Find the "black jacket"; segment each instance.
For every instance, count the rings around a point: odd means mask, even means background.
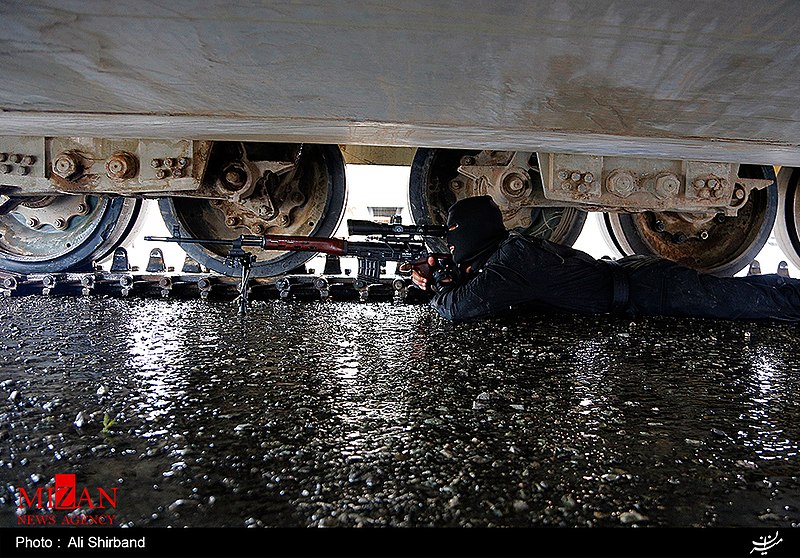
[[[536,311],[593,314],[619,313],[626,315],[651,315],[760,320],[800,321],[800,280],[782,277],[774,274],[743,277],[720,277],[703,273],[654,256],[631,256],[614,261],[594,258],[582,251],[547,241],[511,233],[475,272],[460,277],[450,284],[440,283],[430,303],[443,317],[455,321],[490,317],[521,307]]]

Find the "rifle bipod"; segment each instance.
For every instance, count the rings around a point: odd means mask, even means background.
[[[228,255],[226,257],[225,264],[235,269],[240,267],[241,271],[240,274],[241,278],[239,286],[239,295],[236,300],[239,302],[239,315],[245,315],[248,310],[248,304],[249,286],[252,270],[252,266],[256,259],[254,255],[243,250],[240,239],[234,240]]]

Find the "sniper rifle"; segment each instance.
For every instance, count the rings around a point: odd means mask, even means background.
[[[279,235],[242,235],[233,239],[215,239],[181,236],[180,229],[176,226],[171,237],[145,236],[145,240],[183,244],[226,245],[231,247],[225,261],[227,267],[241,268],[240,301],[240,313],[245,313],[247,305],[247,286],[256,256],[244,250],[245,246],[266,250],[313,252],[344,257],[356,257],[358,262],[357,281],[364,286],[380,282],[381,268],[388,262],[398,262],[400,273],[407,273],[413,270],[423,270],[428,267],[428,259],[431,255],[444,265],[451,255],[432,253],[426,246],[424,236],[443,237],[447,230],[445,226],[429,225],[405,225],[395,220],[389,224],[363,220],[347,220],[349,235],[369,237],[373,240],[353,241],[338,238]]]

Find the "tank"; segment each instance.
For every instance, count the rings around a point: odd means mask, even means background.
[[[311,2],[92,2],[53,1],[0,3],[0,69],[0,270],[13,273],[47,273],[87,269],[108,256],[138,229],[143,200],[156,200],[166,227],[184,237],[233,239],[243,234],[329,236],[338,231],[347,198],[345,163],[409,165],[408,204],[414,223],[443,224],[448,206],[464,196],[492,195],[511,230],[568,244],[575,242],[590,211],[602,214],[603,234],[618,254],[657,254],[712,274],[732,275],[749,265],[773,231],[787,259],[799,267],[800,84],[794,64],[800,54],[800,4],[770,0],[642,3],[618,1],[506,2],[423,0],[367,3]],[[256,251],[253,276],[274,277],[307,263],[314,253]],[[234,275],[219,245],[198,243],[185,247],[190,256],[210,271]]]

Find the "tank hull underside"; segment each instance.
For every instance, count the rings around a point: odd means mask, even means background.
[[[340,223],[346,198],[344,163],[410,164],[409,205],[415,222],[441,224],[451,202],[467,196],[491,195],[501,208],[507,228],[569,244],[579,235],[587,211],[605,211],[607,240],[620,254],[655,253],[705,271],[728,275],[746,266],[765,243],[776,221],[784,231],[777,236],[792,262],[800,266],[800,171],[800,83],[795,66],[800,54],[800,4],[795,2],[733,1],[646,3],[621,1],[507,2],[418,0],[387,3],[291,2],[10,2],[0,4],[0,69],[0,271],[59,272],[85,268],[123,242],[137,224],[138,206],[108,201],[115,198],[157,198],[165,223],[191,238],[234,238],[243,234],[330,235]],[[256,275],[271,276],[292,271],[305,257],[263,251]],[[199,243],[193,256],[210,270],[231,273],[225,253]]]
[[[800,54],[800,5],[794,2],[747,1],[639,3],[635,2],[465,2],[428,1],[354,4],[322,1],[298,3],[220,2],[4,2],[0,8],[3,78],[0,82],[0,135],[214,139],[545,151],[608,155],[631,155],[775,165],[800,165],[800,84],[794,64]]]

